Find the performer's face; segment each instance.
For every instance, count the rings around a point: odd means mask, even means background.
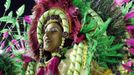
[[[44,27],[43,31],[44,29],[43,33],[44,31],[43,40],[43,49],[50,52],[54,52],[57,51],[57,50],[61,44],[62,40],[62,30],[60,26],[56,23],[51,23],[46,26],[48,27]]]

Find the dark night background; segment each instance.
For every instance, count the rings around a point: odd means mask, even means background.
[[[23,15],[21,16],[31,15],[32,13],[32,9],[35,4],[35,1],[33,0],[11,0],[10,8],[6,11],[5,15],[9,14],[9,12],[13,11],[13,17],[16,17],[16,12],[20,6],[21,7],[24,3],[25,6],[25,9]],[[5,9],[4,5],[6,1],[7,0],[0,0],[0,17],[2,17],[5,11]],[[11,25],[9,22],[7,26],[6,24],[6,27],[4,22],[0,22],[0,32],[4,27],[5,25],[5,28],[12,26]],[[20,29],[22,32],[24,28],[22,26],[24,25],[20,25]],[[0,41],[2,38],[2,34],[0,34]],[[11,37],[8,37],[8,40],[11,40]],[[15,27],[13,30],[14,31],[16,31]],[[6,45],[7,45],[8,42],[6,40]],[[6,47],[6,46],[5,46],[5,47]]]
[[[15,18],[16,14],[16,10],[21,6],[24,4],[25,6],[25,10],[23,15],[21,16],[27,15],[31,15],[32,13],[32,9],[35,4],[35,1],[33,0],[11,0],[11,4],[10,7],[5,14],[6,15],[11,11],[13,11],[13,15]],[[2,17],[4,13],[5,9],[4,5],[6,1],[7,0],[0,0],[0,17]],[[0,26],[0,30],[3,28],[4,24],[2,23]]]
[[[11,11],[13,11],[14,14],[18,8],[22,5],[25,4],[25,11],[23,15],[30,15],[31,14],[31,10],[33,7],[35,3],[34,0],[11,0],[11,4],[9,9],[6,13],[6,14],[10,12]],[[5,10],[4,3],[5,5],[6,0],[0,0],[0,18],[3,14],[3,13]],[[15,14],[14,15],[15,17]]]

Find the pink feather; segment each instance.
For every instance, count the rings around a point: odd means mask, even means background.
[[[58,66],[60,62],[60,58],[55,56],[56,57],[52,57],[50,60],[50,61],[47,66],[45,70],[46,74],[47,75],[59,75]]]

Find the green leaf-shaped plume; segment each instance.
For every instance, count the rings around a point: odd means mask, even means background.
[[[7,15],[12,18],[13,15],[13,11],[12,11]]]
[[[8,31],[9,31],[9,30],[5,28],[6,29],[2,29],[0,32],[0,33],[4,33]]]
[[[15,24],[16,20],[15,18],[11,18],[10,16],[4,16],[0,18],[0,21],[3,22]]]
[[[4,4],[5,8],[5,10],[8,10],[10,6],[11,2],[10,0],[6,0],[6,3]]]
[[[16,11],[17,17],[21,16],[24,12],[25,8],[25,5],[23,5]]]

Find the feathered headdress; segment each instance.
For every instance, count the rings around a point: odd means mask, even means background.
[[[84,40],[86,41],[86,44],[82,46],[85,50],[85,51],[83,54],[83,58],[86,58],[81,62],[79,64],[83,62],[86,64],[82,67],[86,66],[90,66],[85,68],[86,75],[90,73],[91,65],[91,61],[96,61],[97,64],[103,67],[108,68],[108,67],[113,68],[113,66],[111,67],[110,65],[116,65],[120,63],[120,59],[124,58],[123,57],[123,51],[120,52],[120,50],[124,45],[122,39],[123,39],[127,36],[124,36],[125,28],[125,24],[123,19],[124,19],[122,15],[120,10],[115,7],[114,3],[110,0],[89,0],[91,1],[85,0],[61,0],[39,0],[36,5],[34,9],[35,11],[34,13],[35,17],[32,24],[29,35],[30,36],[30,40],[31,46],[36,56],[37,55],[38,57],[39,51],[39,42],[37,39],[37,24],[39,20],[39,19],[43,13],[48,11],[48,10],[57,8],[63,11],[67,17],[70,25],[70,32],[69,34],[71,39],[73,39],[75,45],[74,48],[78,46],[79,47],[80,46],[81,48],[81,44],[78,44]],[[68,69],[68,73],[70,74],[71,73]],[[78,53],[73,53],[76,54]]]
[[[34,16],[35,16],[33,21],[32,24],[29,34],[31,46],[34,51],[35,55],[38,55],[39,41],[37,41],[37,31],[40,31],[38,30],[40,29],[37,30],[37,24],[39,20],[40,17],[42,18],[44,18],[40,16],[42,15],[44,15],[42,14],[50,9],[55,8],[60,11],[62,12],[66,12],[65,13],[65,17],[66,15],[69,21],[68,25],[69,24],[70,25],[69,28],[69,37],[70,37],[75,41],[73,42],[80,42],[80,41],[78,38],[78,35],[81,27],[81,23],[80,19],[82,19],[78,16],[80,16],[78,8],[73,5],[71,0],[39,0],[34,8]],[[64,15],[60,15],[61,17],[64,16]],[[62,14],[60,12],[58,13]],[[64,26],[63,28],[65,28]],[[40,38],[39,36],[38,38]],[[76,41],[78,40],[79,40],[79,41]],[[45,14],[46,16],[46,13]]]

